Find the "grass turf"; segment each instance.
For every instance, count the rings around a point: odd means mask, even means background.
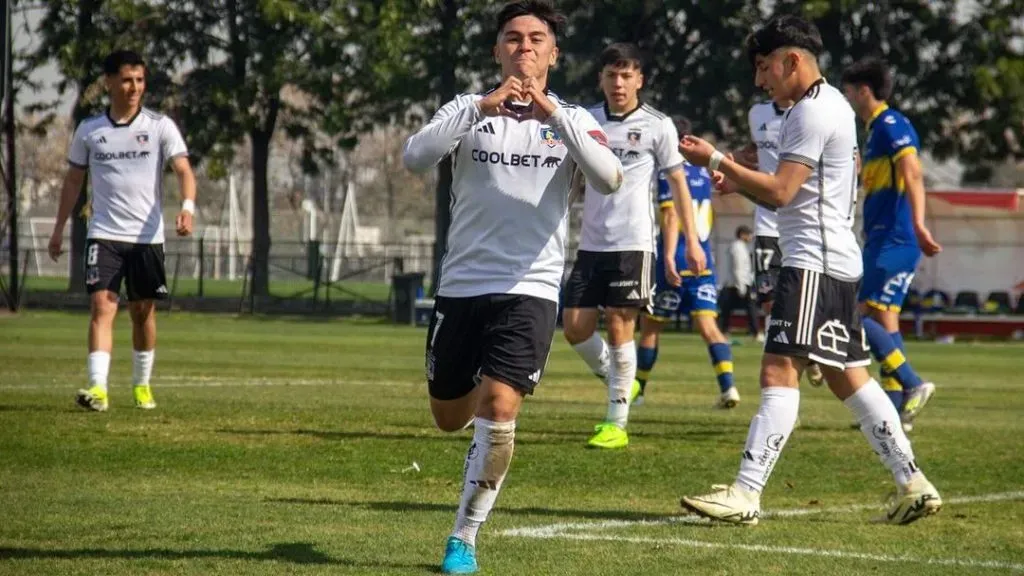
[[[469,432],[446,436],[433,430],[422,379],[423,330],[360,322],[175,315],[161,317],[154,388],[158,409],[148,413],[131,408],[130,326],[123,315],[117,322],[109,413],[86,413],[73,406],[73,391],[84,383],[85,315],[30,312],[0,318],[0,575],[430,574],[436,567],[453,519]],[[753,530],[663,521],[680,514],[677,498],[732,479],[757,398],[756,377],[760,347],[751,343],[733,349],[742,404],[732,412],[710,410],[717,392],[706,351],[695,336],[666,335],[644,406],[633,409],[630,448],[612,452],[587,451],[583,444],[604,412],[604,390],[558,334],[545,378],[520,417],[515,458],[498,505],[478,542],[483,574],[751,574],[1004,573],[1024,569],[1024,508],[1018,496],[1001,501],[948,504],[940,515],[903,528],[869,523],[876,511],[858,510],[766,519]],[[941,386],[912,437],[919,462],[947,499],[1024,491],[1022,346],[1011,344],[938,345],[910,343],[908,356],[921,373]],[[763,498],[764,509],[824,508],[881,503],[892,482],[858,431],[849,430],[850,414],[827,391],[803,388],[800,427],[791,439]],[[565,523],[584,524],[546,538],[507,536],[506,530]]]

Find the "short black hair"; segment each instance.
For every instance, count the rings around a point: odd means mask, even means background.
[[[752,235],[752,230],[748,226],[744,225],[740,225],[736,230],[735,235],[736,233],[736,238],[740,238],[745,235]]]
[[[643,56],[639,48],[636,44],[624,42],[620,42],[612,44],[605,48],[600,57],[600,68],[602,69],[607,66],[611,66],[616,68],[625,67],[634,67],[642,71],[644,64]]]
[[[103,70],[105,75],[113,75],[118,74],[122,66],[141,66],[145,69],[146,65],[141,55],[136,52],[129,50],[117,50],[107,55],[103,62]]]
[[[891,74],[887,63],[882,59],[875,57],[866,57],[852,64],[843,71],[841,83],[856,86],[867,86],[877,100],[885,101],[890,98],[893,86]]]
[[[801,17],[793,15],[783,15],[774,17],[761,28],[748,35],[745,42],[748,59],[753,66],[757,56],[765,56],[782,47],[791,47],[803,49],[818,57],[824,50],[822,38],[819,29],[811,22]]]
[[[497,16],[496,34],[500,35],[507,23],[511,20],[521,16],[531,15],[545,22],[549,27],[552,33],[556,38],[565,25],[566,19],[555,7],[551,0],[520,0],[506,3]]]
[[[677,130],[678,135],[681,137],[692,134],[692,123],[688,118],[681,116],[673,116],[672,120]]]

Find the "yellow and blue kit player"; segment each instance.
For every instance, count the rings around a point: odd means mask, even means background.
[[[861,183],[865,193],[863,208],[864,245],[863,252],[864,271],[859,298],[864,316],[863,327],[873,354],[882,365],[883,386],[900,413],[904,426],[910,429],[913,419],[934,393],[934,384],[922,380],[907,361],[899,325],[899,314],[909,289],[922,253],[931,256],[942,250],[925,226],[925,204],[923,178],[918,153],[920,146],[919,136],[907,117],[886,105],[893,86],[887,65],[881,60],[870,58],[856,62],[844,71],[842,80],[845,93],[858,115],[866,122],[867,136],[862,155]]]
[[[680,238],[674,258],[683,280],[679,286],[672,286],[666,278],[664,263],[664,244],[658,241],[655,294],[652,309],[642,320],[642,331],[637,350],[637,379],[640,385],[640,393],[634,403],[641,403],[646,385],[657,359],[659,335],[665,324],[676,314],[690,314],[693,325],[699,332],[706,343],[711,363],[715,371],[720,391],[720,397],[717,406],[723,408],[734,408],[739,402],[740,398],[733,381],[733,364],[730,344],[717,326],[718,294],[710,239],[713,221],[711,198],[713,186],[710,174],[706,168],[685,164],[684,169],[693,204],[698,235],[708,266],[698,277],[686,268],[686,246],[678,220],[671,190],[664,179],[659,179],[657,201],[661,214],[661,234],[679,234]]]

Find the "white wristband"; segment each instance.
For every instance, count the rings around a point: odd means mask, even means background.
[[[181,210],[184,212],[188,212],[194,215],[195,209],[195,204],[194,200],[190,199],[185,199],[182,203]]]
[[[721,162],[725,159],[725,155],[721,152],[716,149],[712,154],[710,158],[708,168],[713,171],[717,171]]]

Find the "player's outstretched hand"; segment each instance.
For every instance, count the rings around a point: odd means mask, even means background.
[[[711,157],[715,150],[714,146],[702,139],[691,135],[686,135],[680,141],[679,149],[682,154],[691,164],[704,167],[708,166]]]
[[[936,255],[942,251],[942,247],[939,243],[935,241],[927,227],[922,226],[914,228],[918,241],[919,245],[922,251],[926,256],[931,257]]]
[[[181,211],[176,219],[176,231],[179,236],[185,237],[191,235],[193,228],[193,214],[189,211]]]

